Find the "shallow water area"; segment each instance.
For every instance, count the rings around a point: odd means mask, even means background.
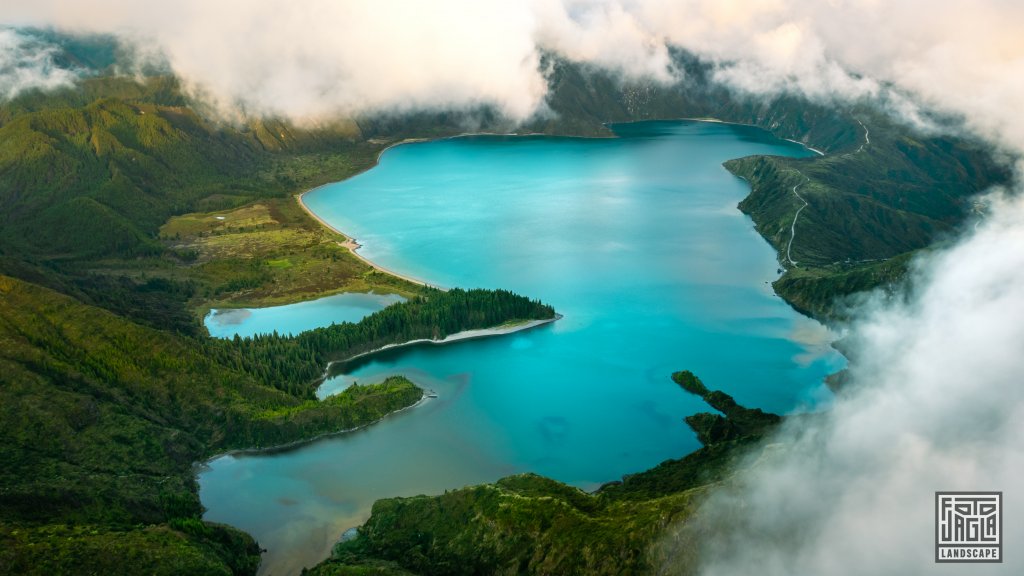
[[[342,293],[313,300],[278,306],[259,308],[228,308],[211,310],[204,319],[204,323],[211,336],[224,338],[245,337],[276,332],[282,335],[292,335],[315,328],[328,326],[333,323],[357,322],[364,317],[382,309],[391,304],[404,301],[401,296],[390,294],[382,295],[371,293]]]
[[[339,378],[368,383],[399,372],[437,393],[437,398],[361,431],[270,454],[232,456],[213,461],[199,479],[207,519],[229,523],[251,532],[267,550],[263,574],[292,573],[323,558],[345,529],[363,522],[376,498],[438,492],[529,470],[588,489],[697,449],[697,440],[681,419],[709,407],[677,387],[669,378],[674,370],[691,369],[712,389],[723,389],[745,405],[783,413],[829,401],[820,379],[844,364],[829,346],[829,333],[817,323],[795,312],[770,291],[778,266],[774,252],[735,206],[750,190],[720,165],[724,160],[755,154],[810,156],[813,152],[754,128],[717,123],[679,121],[616,125],[617,139],[534,137],[466,137],[393,147],[381,157],[380,166],[344,182],[322,187],[304,196],[308,208],[364,245],[359,253],[381,265],[444,286],[504,288],[550,303],[565,317],[557,322],[501,337],[391,349],[348,364]]]

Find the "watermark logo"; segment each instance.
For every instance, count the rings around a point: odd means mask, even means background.
[[[1002,562],[1002,517],[1001,512],[1002,492],[936,492],[936,562]]]

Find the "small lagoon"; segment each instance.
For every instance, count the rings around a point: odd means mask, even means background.
[[[342,377],[368,383],[401,372],[439,396],[372,427],[281,452],[226,456],[212,461],[199,478],[207,519],[235,525],[255,535],[266,549],[263,574],[290,574],[323,558],[344,531],[366,519],[373,501],[381,497],[437,493],[527,470],[590,489],[699,447],[683,417],[709,408],[670,381],[673,370],[692,369],[711,388],[724,389],[744,405],[784,413],[830,401],[821,379],[844,364],[824,327],[800,315],[773,294],[769,283],[778,277],[775,253],[736,206],[750,189],[720,165],[724,160],[755,154],[810,156],[811,151],[755,128],[717,123],[678,121],[617,125],[617,139],[534,137],[467,137],[398,146],[384,153],[378,167],[346,181],[320,188],[304,197],[311,210],[364,245],[359,253],[383,266],[444,286],[506,288],[552,304],[565,318],[552,324],[498,338],[392,349],[351,363]]]
[[[204,319],[204,323],[211,336],[223,338],[248,337],[258,334],[269,334],[275,331],[283,335],[292,335],[315,328],[328,326],[334,323],[355,322],[391,304],[404,301],[400,295],[380,295],[372,293],[346,293],[329,296],[314,300],[274,307],[213,309]]]

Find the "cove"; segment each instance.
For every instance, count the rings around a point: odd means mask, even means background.
[[[366,316],[396,302],[400,302],[405,299],[394,294],[381,295],[370,293],[343,293],[313,300],[286,305],[260,308],[214,309],[204,318],[204,324],[211,336],[224,338],[247,337],[277,331],[281,335],[294,334],[335,323],[357,322]]]
[[[754,154],[809,156],[811,151],[755,128],[717,123],[678,121],[615,125],[616,138],[466,137],[403,145],[386,151],[375,169],[305,195],[306,205],[325,220],[359,240],[362,255],[383,266],[444,286],[507,288],[551,304],[565,317],[554,323],[504,337],[392,349],[340,367],[349,377],[366,383],[401,372],[438,396],[366,429],[274,453],[229,455],[209,462],[198,478],[207,519],[235,525],[255,535],[266,549],[263,574],[295,573],[325,557],[342,532],[366,519],[373,501],[383,497],[435,493],[524,471],[533,471],[588,489],[694,450],[699,444],[681,419],[708,407],[670,382],[671,371],[691,369],[711,388],[724,389],[744,405],[784,413],[828,401],[820,379],[844,363],[829,347],[827,330],[795,312],[771,292],[770,282],[778,276],[774,252],[735,206],[750,189],[720,165],[724,160]]]

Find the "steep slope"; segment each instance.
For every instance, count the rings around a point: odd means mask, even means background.
[[[230,180],[253,168],[256,153],[251,146],[232,136],[212,129],[188,109],[133,104],[117,99],[100,99],[80,108],[48,109],[19,115],[0,127],[0,205],[5,239],[22,236],[33,250],[44,254],[78,257],[159,252],[160,248],[150,236],[173,212],[180,212],[197,199],[230,188]]]
[[[190,464],[213,451],[246,446],[269,425],[291,426],[290,420],[267,417],[275,411],[296,414],[301,410],[320,412],[341,405],[339,400],[312,406],[303,395],[291,395],[253,379],[245,354],[235,356],[238,366],[230,367],[218,362],[201,343],[130,323],[112,314],[15,279],[0,276],[0,356],[4,377],[0,447],[8,464],[0,473],[4,489],[0,502],[0,515],[11,520],[102,518],[118,522],[154,522],[173,511],[198,512]],[[298,430],[280,434],[283,440],[356,425],[364,419],[349,420],[351,412],[316,430]],[[409,403],[403,390],[398,403],[389,409]]]

